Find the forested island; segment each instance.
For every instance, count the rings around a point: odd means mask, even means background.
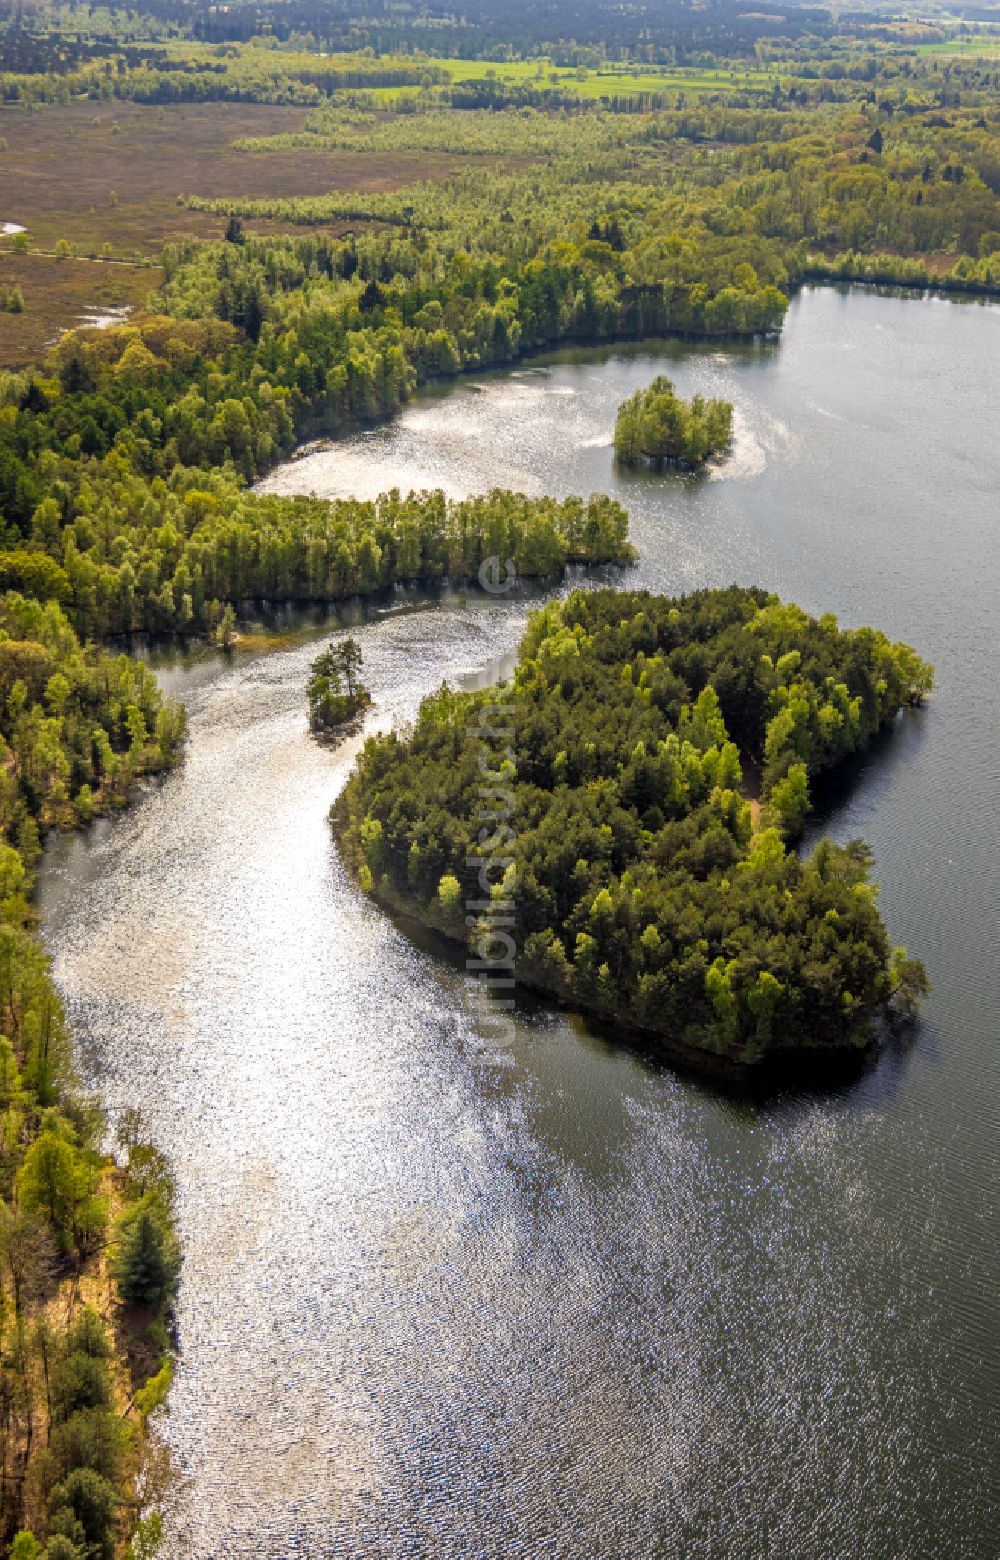
[[[619,461],[627,465],[669,462],[692,467],[703,465],[710,457],[725,451],[730,442],[732,427],[732,403],[721,399],[706,399],[697,394],[688,402],[677,395],[672,380],[661,374],[644,390],[638,390],[618,408],[614,438],[615,453]]]
[[[10,103],[35,105],[33,137],[43,143],[79,100],[153,105],[156,126],[180,103],[205,100],[302,106],[298,130],[237,138],[233,195],[153,190],[162,239],[138,255],[116,236],[122,209],[114,188],[86,233],[63,235],[51,213],[0,241],[4,287],[20,289],[24,311],[0,317],[0,332],[38,325],[39,353],[25,360],[12,345],[0,376],[0,538],[12,587],[32,592],[25,569],[88,636],[139,630],[213,636],[244,598],[328,600],[442,575],[441,552],[454,550],[439,515],[395,514],[386,536],[366,506],[336,508],[254,495],[248,487],[305,439],[396,412],[422,383],[559,344],[669,333],[720,340],[781,331],[791,289],[810,276],[899,278],[988,291],[997,287],[1000,232],[993,73],[977,60],[908,55],[891,42],[770,40],[766,69],[716,59],[709,70],[670,70],[665,61],[645,76],[563,62],[549,80],[541,60],[473,61],[348,53],[325,59],[306,49],[233,45],[218,54],[189,38],[164,55],[58,35],[32,22],[0,34],[0,62]],[[84,267],[87,277],[136,273],[133,318],[110,330],[70,330],[53,346],[46,301],[57,280]],[[249,194],[273,167],[320,157],[344,170],[345,186],[319,194],[280,183],[283,194]],[[140,116],[128,140],[101,142],[101,156],[140,160],[152,130]],[[563,561],[598,561],[546,544],[538,561],[516,555],[520,572],[549,572]],[[32,167],[30,136],[8,165]],[[4,129],[17,139],[23,107],[9,112]],[[45,179],[62,163],[48,152]]]
[[[825,839],[806,860],[790,849],[808,813],[810,781],[862,752],[903,706],[920,702],[932,685],[932,670],[910,649],[871,629],[842,630],[831,616],[818,620],[762,591],[734,587],[672,599],[615,591],[578,592],[531,617],[513,680],[502,692],[457,693],[446,686],[423,704],[412,734],[371,737],[332,813],[343,856],[367,892],[473,949],[491,943],[493,909],[517,934],[516,979],[617,1023],[748,1066],[783,1051],[866,1046],[876,1015],[892,1003],[908,1012],[927,983],[921,965],[890,946],[869,878],[870,856],[860,840],[842,848]],[[508,732],[487,776],[493,800],[484,805],[482,750],[492,717]],[[744,780],[752,769],[761,775],[759,802],[750,801]]]

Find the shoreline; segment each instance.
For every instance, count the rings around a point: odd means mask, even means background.
[[[824,1081],[821,1077],[795,1079],[794,1075],[811,1066],[832,1085],[855,1072],[879,1049],[875,1018],[863,1042],[796,1044],[772,1048],[753,1064],[652,1028],[624,1014],[558,992],[535,979],[517,963],[514,970],[515,984],[566,1016],[581,1018],[606,1033],[611,1043],[641,1049],[644,1055],[682,1071],[734,1087],[741,1093],[756,1092],[760,1087],[783,1088],[796,1081],[803,1085]],[[416,905],[392,889],[387,893],[381,886],[366,892],[341,844],[342,826],[333,803],[329,818],[338,858],[354,890],[379,907],[412,940],[412,927],[438,944],[437,953],[451,962],[469,951],[469,944],[423,914]]]

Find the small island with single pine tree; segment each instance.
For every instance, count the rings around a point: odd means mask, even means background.
[[[708,400],[697,394],[688,402],[677,395],[672,381],[661,374],[646,389],[637,391],[618,407],[614,443],[617,460],[627,466],[668,463],[691,468],[701,467],[710,457],[723,453],[730,444],[732,429],[732,403],[721,399]]]
[[[363,656],[360,646],[351,636],[339,642],[332,643],[312,662],[307,689],[310,731],[321,739],[339,741],[355,727],[360,717],[372,701],[370,691],[359,679]]]

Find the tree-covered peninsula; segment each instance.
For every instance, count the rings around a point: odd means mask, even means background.
[[[630,1027],[747,1065],[786,1049],[864,1047],[876,1014],[890,1002],[905,1010],[926,983],[920,963],[891,948],[869,878],[870,856],[861,841],[842,848],[825,839],[806,860],[789,849],[808,811],[811,780],[863,751],[904,705],[918,703],[932,686],[932,670],[911,649],[872,629],[843,630],[831,615],[817,620],[761,590],[734,587],[671,599],[635,592],[578,592],[532,616],[513,680],[502,690],[458,694],[446,686],[424,703],[412,733],[371,737],[332,813],[342,852],[364,889],[473,948],[490,940],[494,908],[513,931],[516,979]],[[499,723],[506,735],[491,747],[487,738]]]
[[[614,443],[617,459],[625,465],[666,462],[696,467],[725,450],[731,440],[733,404],[721,399],[708,400],[697,394],[689,402],[678,396],[671,380],[661,374],[644,390],[638,390],[618,407]]]

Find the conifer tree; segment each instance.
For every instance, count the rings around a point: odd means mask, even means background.
[[[149,1308],[160,1307],[171,1294],[176,1277],[177,1263],[170,1241],[161,1224],[148,1207],[144,1207],[124,1225],[121,1244],[114,1270],[120,1293],[127,1302]]]

